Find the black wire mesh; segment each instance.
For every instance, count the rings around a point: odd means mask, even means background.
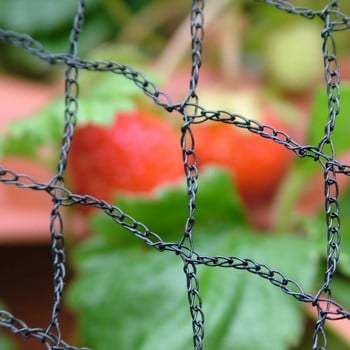
[[[332,136],[340,109],[340,77],[337,59],[334,32],[350,29],[350,17],[342,13],[339,1],[332,0],[321,10],[298,7],[287,1],[277,0],[259,1],[295,15],[299,15],[311,20],[318,17],[323,23],[322,37],[325,80],[328,99],[328,119],[324,127],[324,135],[317,145],[301,145],[285,132],[237,114],[221,110],[208,110],[200,104],[196,91],[202,60],[202,53],[204,33],[204,0],[193,0],[191,14],[190,26],[192,41],[192,67],[187,97],[180,103],[174,104],[171,98],[141,73],[129,66],[114,62],[84,60],[78,56],[79,36],[83,27],[85,7],[85,0],[79,0],[69,41],[70,45],[67,54],[54,54],[45,49],[42,44],[26,34],[0,29],[0,40],[9,44],[20,47],[52,65],[66,65],[65,82],[65,93],[64,128],[56,173],[48,183],[40,183],[29,175],[19,174],[0,165],[0,181],[5,184],[47,192],[53,199],[50,225],[52,260],[54,271],[54,300],[50,323],[46,329],[31,328],[22,320],[4,310],[0,311],[0,325],[14,333],[26,337],[39,339],[47,349],[79,349],[69,345],[62,339],[59,321],[61,300],[66,274],[66,256],[64,243],[63,224],[61,213],[62,207],[73,206],[78,204],[98,208],[131,233],[158,251],[169,251],[180,257],[183,262],[183,268],[187,281],[187,292],[193,330],[193,348],[198,350],[203,348],[204,329],[204,317],[199,280],[197,274],[197,266],[220,267],[244,270],[267,280],[286,294],[302,302],[311,304],[317,308],[318,314],[313,336],[313,349],[327,349],[327,337],[324,327],[327,320],[350,319],[350,313],[331,298],[331,284],[335,274],[340,253],[340,209],[338,203],[339,190],[337,180],[337,174],[350,175],[350,167],[336,159]],[[327,239],[326,268],[324,272],[324,283],[315,295],[307,294],[298,282],[264,264],[245,258],[234,256],[204,256],[195,248],[192,237],[192,230],[195,223],[196,199],[198,184],[198,172],[192,126],[209,120],[229,124],[268,139],[293,152],[300,158],[309,157],[320,165],[324,176],[324,192]],[[158,105],[168,112],[176,113],[183,118],[181,144],[188,194],[188,214],[181,242],[168,242],[163,240],[160,234],[153,232],[141,222],[119,208],[92,196],[75,194],[65,187],[65,169],[77,119],[79,88],[78,76],[80,70],[99,71],[121,75],[130,80]]]

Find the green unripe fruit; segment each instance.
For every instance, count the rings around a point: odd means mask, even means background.
[[[266,38],[266,42],[264,46],[264,52],[266,72],[269,78],[282,89],[290,91],[299,91],[307,89],[313,86],[317,82],[322,81],[323,73],[323,65],[322,46],[321,29],[313,23],[302,21],[295,23],[290,23],[273,32]]]

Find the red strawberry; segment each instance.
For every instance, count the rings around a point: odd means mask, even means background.
[[[116,156],[110,142],[107,137],[108,133],[108,129],[97,125],[90,124],[76,129],[72,143],[68,169],[73,185],[74,191],[80,194],[89,194],[109,201],[111,194],[112,172],[110,166],[111,162]]]
[[[110,127],[105,127],[91,124],[77,128],[73,139],[69,162],[69,169],[74,189],[77,193],[88,194],[107,200],[112,200],[112,195],[123,192],[138,193],[148,193],[157,187],[178,180],[183,174],[183,169],[179,137],[174,129],[164,121],[143,111],[134,110],[134,111],[121,112],[116,115],[113,123]]]
[[[194,130],[194,134],[196,142],[196,150],[199,168],[209,164],[221,165],[231,173],[234,182],[241,197],[247,206],[251,208],[255,208],[267,204],[273,197],[281,181],[289,166],[292,156],[284,147],[258,135],[237,127],[219,122],[209,122],[197,126]],[[283,129],[281,122],[270,112],[260,122],[273,126],[278,129]]]

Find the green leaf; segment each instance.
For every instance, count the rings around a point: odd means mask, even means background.
[[[51,33],[56,30],[58,30],[71,25],[77,6],[77,2],[69,0],[54,1],[50,0],[33,0],[29,2],[24,2],[20,0],[0,0],[0,23],[2,27],[21,32],[25,32],[30,34],[35,33]],[[87,9],[90,10],[96,9],[96,2],[89,0],[88,3]]]
[[[349,233],[350,227],[350,218],[348,214],[350,210],[350,189],[348,186],[343,192],[340,198],[339,203],[339,210],[341,225],[341,232],[340,230],[341,238],[340,256],[339,263],[339,270],[348,277],[350,277],[350,237]]]
[[[3,350],[14,350],[15,348],[15,346],[13,342],[6,337],[1,334],[0,337],[0,349]]]
[[[29,2],[24,2],[20,0],[0,0],[0,27],[11,30],[28,34],[41,43],[48,50],[54,53],[63,53],[68,51],[69,47],[69,36],[72,28],[74,16],[76,12],[78,2],[69,0],[56,1],[50,0],[32,0]],[[108,13],[104,10],[100,1],[86,0],[86,13],[84,19],[83,31],[79,39],[79,43],[78,48],[80,57],[84,57],[87,53],[116,34],[117,30],[117,26],[113,24]],[[50,65],[22,49],[8,44],[0,43],[0,48],[1,54],[0,61],[8,70],[17,75],[21,74],[28,77],[47,81],[57,78],[57,72],[62,76],[62,67],[54,67]]]
[[[184,348],[190,348],[191,328],[187,326],[190,321],[189,314],[186,314],[186,304],[185,285],[181,270],[180,260],[176,261],[172,257],[148,251],[144,252],[137,250],[114,251],[103,255],[90,256],[80,267],[82,275],[80,279],[76,280],[69,294],[69,301],[70,305],[81,312],[80,322],[87,344],[102,350],[114,348],[137,349],[157,349],[172,348],[165,345],[174,334],[167,332],[167,338],[159,337],[159,330],[166,328],[171,331],[171,326],[175,327],[176,334]],[[158,277],[154,279],[149,277],[152,270]],[[169,320],[168,324],[164,322],[164,318]],[[148,318],[152,314],[152,323]],[[168,262],[163,264],[166,257]],[[183,310],[179,314],[178,310]]]
[[[221,350],[237,349],[242,350],[263,349],[289,349],[291,345],[296,345],[302,334],[304,325],[303,318],[302,305],[293,298],[283,293],[280,289],[273,286],[267,281],[245,271],[228,271],[224,269],[209,272],[217,277],[207,288],[207,293],[211,293],[211,302],[207,300],[207,305],[212,308],[207,313],[207,334],[212,329],[213,338],[207,337],[208,349],[215,349],[215,344],[221,344],[217,348]],[[300,237],[290,234],[264,235],[260,233],[252,234],[242,229],[230,233],[234,235],[231,242],[219,237],[221,244],[217,247],[213,244],[207,244],[205,254],[222,255],[222,251],[229,255],[236,255],[240,257],[247,257],[264,264],[275,270],[281,271],[284,275],[297,281],[307,293],[311,291],[317,271],[317,265],[320,253],[319,247],[315,245],[315,236]],[[215,327],[219,321],[222,325],[218,334]],[[218,308],[222,310],[215,318]],[[220,286],[220,293],[215,286]],[[235,278],[229,274],[235,274]]]
[[[83,31],[79,39],[78,50],[80,57],[83,57],[102,43],[114,33],[115,29],[108,20],[108,16],[96,6],[91,7],[87,3],[87,9],[89,10],[84,22]],[[44,47],[50,51],[57,53],[63,52],[67,52],[69,48],[69,35],[71,30],[71,26],[73,22],[73,17],[64,28],[66,30],[54,33],[42,32],[34,37],[35,39],[42,43]],[[43,65],[43,61],[36,58],[38,64]],[[52,71],[52,66],[48,66],[47,71]],[[16,62],[17,64],[22,62],[17,59]],[[88,13],[94,10],[93,15]],[[94,5],[98,3],[94,1]],[[68,19],[67,15],[66,19]]]
[[[327,94],[325,88],[317,90],[314,97],[310,123],[309,124],[309,128],[308,143],[317,147],[325,133],[325,127],[327,123],[328,113],[328,109]],[[339,114],[337,117],[332,139],[334,143],[337,154],[340,154],[347,149],[349,149],[349,140],[348,119],[347,117],[350,111],[350,82],[342,84],[340,102],[341,109]]]
[[[135,107],[135,97],[140,93],[138,88],[131,82],[120,76],[104,74],[105,75],[99,75],[97,80],[95,79],[91,81],[87,80],[85,82],[88,86],[86,93],[82,92],[82,96],[79,100],[79,108],[78,123],[80,124],[93,123],[107,126],[111,124],[116,113],[119,111],[131,109]],[[82,85],[84,86],[84,79]]]
[[[34,157],[37,151],[39,146],[46,144],[51,145],[57,145],[61,138],[61,134],[63,134],[63,101],[54,101],[51,105],[35,115],[26,119],[13,122],[10,124],[8,133],[3,138],[0,151],[0,155],[22,155]]]
[[[350,283],[349,278],[344,278],[340,276],[336,276],[331,285],[332,294],[332,298],[337,302],[341,304],[342,307],[348,310],[350,307],[349,295],[350,291]]]
[[[188,214],[188,204],[187,191],[185,185],[185,179],[178,186],[164,187],[156,191],[152,197],[138,196],[118,196],[116,204],[126,213],[131,215],[138,221],[142,222],[150,229],[158,234],[164,233],[164,240],[178,240],[182,237],[185,224]],[[233,187],[230,175],[224,170],[214,167],[209,167],[201,172],[197,200],[195,215],[196,221],[195,230],[205,227],[207,230],[232,227],[233,225],[240,226],[246,224],[246,217],[238,196]],[[91,220],[91,226],[94,232],[104,235],[108,239],[112,245],[122,245],[139,244],[138,239],[121,227],[115,224],[109,217],[102,213],[96,213]]]
[[[315,162],[312,158],[306,157],[295,162],[283,182],[277,198],[278,203],[277,207],[277,223],[278,227],[291,227],[295,218],[295,212],[293,215],[293,210],[305,188],[310,182],[315,180],[317,176],[323,173],[322,165],[318,162]],[[307,144],[317,147],[321,141],[325,133],[325,128],[328,116],[328,103],[325,88],[320,88],[315,93],[312,106],[307,140]],[[340,100],[341,110],[336,120],[334,131],[331,137],[334,142],[336,157],[340,156],[350,149],[347,115],[350,111],[350,82],[342,84],[341,96]],[[340,204],[341,212],[343,207],[348,207],[349,201],[345,200]],[[327,144],[323,152],[330,152]],[[343,222],[349,221],[344,215]],[[317,208],[317,202],[314,207]]]
[[[1,329],[0,334],[0,349],[3,350],[13,350],[17,349],[17,348],[12,340],[12,339],[9,338],[8,335],[3,332],[4,329]],[[4,310],[5,308],[2,301],[0,301],[0,310]]]
[[[112,251],[91,251],[76,258],[77,277],[68,290],[68,303],[77,313],[85,345],[104,350],[115,348],[153,350],[168,349],[179,350],[192,348],[192,329],[187,299],[185,277],[182,272],[182,261],[180,257],[167,252],[160,253],[149,249],[129,248]],[[266,280],[248,272],[226,268],[198,266],[199,282],[205,316],[205,340],[204,347],[209,350],[251,350],[256,349],[283,350],[297,344],[302,334],[304,323],[302,305]],[[253,234],[242,228],[237,230],[210,232],[197,232],[196,247],[197,251],[206,254],[247,257],[268,263],[272,268],[280,270],[290,278],[295,278],[308,291],[312,288],[313,280],[317,270],[318,252],[313,250],[314,238],[306,236]]]

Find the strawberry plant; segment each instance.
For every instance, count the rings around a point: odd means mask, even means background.
[[[317,215],[313,218],[295,209],[305,185],[314,182],[309,160],[294,163],[295,157],[281,146],[237,126],[208,121],[204,124],[193,126],[198,163],[200,168],[194,231],[195,245],[202,254],[245,256],[265,263],[299,281],[306,290],[313,290],[323,253],[322,236],[323,218]],[[178,132],[164,120],[136,107],[134,92],[126,86],[118,86],[117,94],[124,97],[119,101],[111,92],[111,79],[102,79],[100,83],[94,82],[93,90],[99,95],[99,101],[93,101],[88,93],[82,95],[81,115],[76,128],[68,164],[70,190],[107,199],[143,223],[154,232],[162,234],[163,240],[176,242],[181,238],[188,213],[186,186],[181,179],[183,172]],[[104,350],[115,346],[116,337],[120,348],[182,349],[191,343],[191,330],[186,325],[189,317],[184,298],[185,286],[181,286],[181,276],[177,274],[180,262],[168,256],[146,250],[142,242],[100,212],[90,212],[86,218],[90,237],[70,252],[76,275],[67,295],[68,304],[76,311],[82,337],[88,346]],[[208,349],[230,349],[233,337],[240,348],[253,349],[271,349],[271,341],[280,350],[295,346],[303,334],[306,313],[295,300],[286,298],[280,291],[252,275],[242,274],[238,271],[202,270],[199,275],[203,304],[208,315],[206,344]],[[33,118],[13,124],[1,145],[1,154],[25,154],[37,158],[41,156],[41,146],[45,144],[57,149],[63,124],[58,103],[54,102]],[[320,92],[316,96],[307,141],[313,144],[320,138],[318,131],[326,112],[326,96]],[[264,216],[270,215],[263,206],[272,203],[285,225],[269,225],[262,234],[250,219],[252,213],[263,212]],[[251,117],[260,116],[260,122],[284,130],[286,125],[269,109],[253,109],[239,113]],[[346,153],[347,146],[346,119],[340,119],[341,127],[335,131],[337,149]],[[350,275],[347,266],[348,253],[344,252],[340,267],[345,279]],[[336,298],[346,304],[347,287],[342,288]],[[254,327],[254,334],[241,328],[258,321],[259,327]],[[350,89],[344,87],[343,96],[346,109]],[[139,288],[132,289],[130,275],[137,279]],[[165,336],[163,343],[159,343],[160,335],[178,334],[176,339]],[[155,324],[144,319],[144,314],[153,314]],[[260,341],[269,333],[269,342],[264,344]],[[349,245],[348,237],[344,236],[343,247]],[[120,304],[114,298],[133,302]],[[288,327],[284,326],[286,317],[291,321]],[[344,198],[343,206],[347,206],[348,194]],[[343,219],[343,226],[349,227],[349,222]],[[272,165],[279,162],[281,169]],[[236,102],[231,109],[238,110]],[[279,313],[270,313],[278,307]],[[334,281],[341,285],[343,279]],[[136,326],[138,336],[133,335]],[[164,325],[158,329],[154,324]],[[281,176],[273,175],[276,170]],[[69,237],[69,224],[66,228]]]
[[[233,125],[208,121],[204,124],[193,126],[199,169],[199,187],[196,204],[194,234],[195,247],[203,254],[246,257],[266,264],[298,281],[307,292],[314,290],[324,252],[323,237],[323,217],[316,215],[312,219],[303,212],[296,212],[296,204],[306,185],[313,182],[309,158],[300,163],[280,145]],[[100,212],[92,212],[86,217],[90,237],[68,252],[75,271],[75,277],[66,296],[68,304],[76,313],[84,344],[102,350],[114,347],[140,349],[183,349],[191,346],[191,332],[185,298],[186,284],[179,272],[182,262],[165,252],[161,254],[145,248],[142,242]],[[120,100],[116,99],[107,79],[93,86],[99,97],[97,102],[82,94],[82,106],[76,128],[68,163],[67,186],[71,191],[93,195],[100,199],[107,199],[143,223],[152,231],[161,234],[164,241],[177,242],[181,239],[188,212],[186,186],[181,179],[183,172],[178,132],[163,119],[136,107],[134,94],[117,84],[117,94],[124,97]],[[251,274],[221,269],[199,269],[200,288],[207,319],[205,345],[207,349],[232,349],[232,341],[241,349],[271,349],[271,343],[279,350],[299,346],[305,326],[306,313],[293,298],[288,298],[277,288]],[[3,154],[25,154],[39,158],[41,146],[48,143],[56,151],[63,124],[60,107],[55,102],[35,117],[13,125],[4,139],[0,149]],[[278,208],[278,216],[287,223],[283,227],[271,225],[262,232],[248,220],[252,212],[260,212],[269,201]],[[326,96],[317,93],[307,141],[314,145],[320,138],[318,131],[326,112]],[[285,131],[285,125],[269,108],[239,113],[252,118],[261,115],[260,122]],[[346,153],[347,146],[346,119],[340,119],[341,127],[335,131],[337,149]],[[344,277],[335,281],[339,286],[350,274],[347,263],[350,256],[345,252],[339,265]],[[345,305],[349,287],[344,286],[336,297]],[[346,107],[350,90],[346,86],[343,90]],[[343,247],[349,246],[349,239],[344,235]],[[347,205],[349,194],[345,195],[342,207]],[[68,237],[72,228],[65,225]],[[247,333],[247,324],[255,324]],[[236,110],[237,105],[232,103],[230,110]],[[343,220],[343,225],[349,228],[349,222]],[[151,321],[144,315],[153,315]]]
[[[298,196],[304,193],[304,186],[313,180],[309,162],[293,162],[293,154],[287,152],[283,147],[243,129],[215,122],[208,122],[194,127],[195,144],[200,168],[200,178],[194,232],[194,239],[197,249],[204,255],[248,256],[257,261],[262,261],[296,280],[308,291],[315,289],[314,282],[319,273],[320,261],[323,257],[322,233],[322,217],[311,218],[301,212],[295,213]],[[109,218],[99,213],[93,213],[89,222],[94,236],[75,251],[75,266],[79,276],[71,287],[68,298],[69,305],[77,312],[84,339],[92,346],[102,349],[109,349],[112,339],[118,338],[118,346],[142,349],[183,349],[191,346],[191,330],[183,326],[190,317],[183,306],[185,302],[185,283],[178,272],[179,261],[144,249],[143,245],[121,227],[116,227]],[[251,275],[221,270],[201,269],[199,275],[201,292],[207,317],[205,346],[209,349],[232,349],[232,342],[237,348],[252,349],[279,349],[304,349],[299,343],[303,333],[305,322],[305,312],[295,300],[286,298],[280,291]],[[187,192],[182,181],[160,187],[152,196],[141,194],[120,193],[115,203],[127,213],[131,213],[153,231],[164,233],[163,238],[168,241],[177,241],[181,236],[187,213],[186,202]],[[263,206],[268,201],[274,201],[273,194],[284,197],[291,202],[278,213],[282,219],[288,218],[288,225],[282,230],[272,226],[261,236],[261,231],[251,226],[245,215],[249,211],[260,210],[255,205]],[[309,140],[314,139],[320,115],[324,114],[318,105],[324,105],[324,99],[317,95],[315,99],[316,106],[308,136]],[[282,130],[285,125],[270,112],[263,122]],[[261,184],[264,169],[280,172],[271,183]],[[289,189],[279,182],[295,177],[299,177],[291,187],[295,193],[288,194]],[[345,146],[345,131],[339,130],[338,140]],[[144,288],[134,290],[130,275]],[[131,304],[114,303],[115,298],[121,300],[133,298]],[[343,293],[336,297],[343,301],[349,287],[343,287]],[[143,264],[137,264],[139,258],[153,271],[147,272]],[[152,314],[153,322],[143,318],[145,314]],[[252,330],[246,333],[245,326],[254,323]],[[264,159],[263,155],[274,156],[278,160]],[[242,207],[242,200],[253,205]],[[243,153],[246,146],[247,158],[240,157]],[[255,191],[249,191],[249,180]],[[341,264],[342,271],[347,274],[345,265]],[[335,281],[335,286],[343,283],[340,279]],[[94,321],[98,315],[101,327]],[[120,329],[119,324],[130,325]],[[339,341],[329,337],[331,343]],[[163,336],[174,334],[175,329],[177,336]],[[270,189],[265,193],[264,185]],[[152,272],[157,271],[157,279]],[[118,274],[118,282],[113,279]]]

